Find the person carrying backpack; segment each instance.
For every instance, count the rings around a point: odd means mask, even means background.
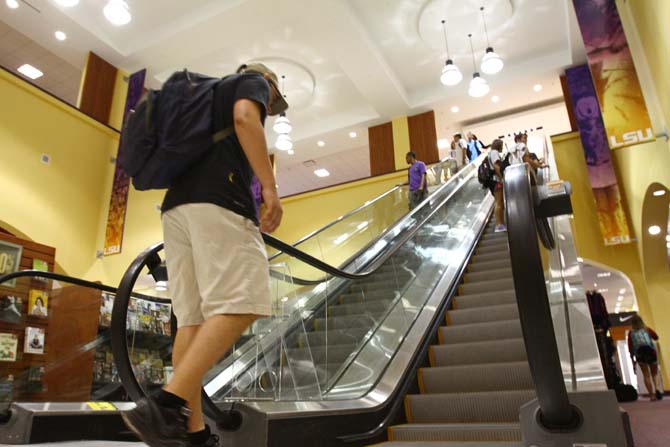
[[[169,383],[154,397],[140,400],[134,409],[121,413],[126,424],[149,446],[189,446],[218,447],[218,439],[204,423],[201,401],[201,388],[204,375],[225,354],[253,321],[272,312],[267,255],[260,231],[273,232],[281,222],[282,210],[270,161],[263,127],[267,115],[278,115],[288,107],[278,88],[276,75],[263,64],[254,63],[241,66],[235,74],[213,83],[213,130],[224,130],[224,135],[204,149],[192,147],[204,153],[177,176],[169,175],[169,187],[161,207],[170,294],[179,329],[173,347],[174,374]],[[260,183],[265,210],[259,221],[250,186],[254,173]],[[157,114],[167,113],[160,107],[171,99],[161,90]],[[192,88],[183,90],[186,95],[193,95],[201,84],[191,83]],[[198,124],[197,115],[181,117]],[[167,147],[160,148],[161,157],[168,157]],[[206,88],[202,92],[204,101],[208,101]],[[183,103],[195,98],[186,96]]]
[[[650,328],[646,326],[643,320],[639,315],[635,315],[631,320],[632,328],[628,335],[628,343],[629,351],[634,368],[637,363],[642,371],[645,385],[649,393],[651,401],[662,400],[663,394],[656,386],[658,378],[658,362],[657,353],[654,341],[659,339],[658,335]]]

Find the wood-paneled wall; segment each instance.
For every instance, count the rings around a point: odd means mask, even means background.
[[[388,122],[377,126],[370,127],[368,130],[369,142],[371,175],[374,176],[390,173],[395,171],[395,160],[392,123]]]
[[[437,146],[437,137],[434,110],[417,115],[408,117],[410,144],[411,150],[417,154],[417,159],[426,163],[433,163],[439,161],[439,154]]]
[[[88,58],[81,89],[79,103],[79,109],[84,113],[103,123],[108,123],[112,105],[117,72],[117,68],[92,52],[89,52]]]

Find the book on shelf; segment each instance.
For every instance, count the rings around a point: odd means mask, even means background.
[[[46,318],[48,315],[48,301],[49,297],[47,292],[42,290],[30,289],[29,294],[28,315],[42,318]]]
[[[33,327],[25,327],[25,334],[24,353],[33,354],[39,355],[44,354],[45,338],[45,330],[41,328]]]
[[[10,374],[6,376],[0,377],[0,402],[9,402],[13,401],[14,381],[14,375]]]
[[[17,358],[18,344],[18,336],[13,333],[0,333],[0,361],[9,362],[15,362]]]
[[[107,327],[111,326],[111,320],[112,312],[114,301],[114,295],[106,292],[102,292],[102,300],[100,310],[99,325],[103,327]]]
[[[29,368],[28,373],[27,381],[25,385],[26,391],[35,393],[47,390],[43,381],[45,370],[45,366],[33,366]]]
[[[22,322],[23,306],[23,301],[20,297],[16,297],[11,295],[5,295],[0,297],[0,321],[13,324],[19,324]]]
[[[32,269],[38,271],[48,272],[49,271],[48,267],[48,263],[46,261],[39,259],[33,259],[32,265]],[[34,277],[34,280],[42,282],[48,282],[48,279],[43,277]]]
[[[129,300],[126,321],[128,331],[134,331],[169,336],[171,333],[170,321],[171,315],[171,305],[167,303],[156,303],[147,300],[131,297]],[[114,301],[114,295],[109,293],[103,292],[103,297],[100,312],[100,326],[108,328],[111,324],[111,317]]]

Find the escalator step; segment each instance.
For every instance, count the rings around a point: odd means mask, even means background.
[[[327,347],[320,346],[308,348],[303,348],[287,349],[287,354],[292,360],[310,362],[312,361],[316,364],[321,365],[329,363],[342,363],[354,352],[358,349],[358,344],[349,344],[347,345],[335,345]]]
[[[536,397],[534,390],[514,390],[512,391],[500,391],[472,393],[427,394],[423,395],[410,395],[406,397],[406,406],[408,413],[408,420],[412,423],[474,423],[517,422],[519,417],[519,408]]]
[[[467,343],[436,345],[430,347],[431,366],[477,365],[490,363],[513,362],[527,361],[527,357],[523,338],[512,339]]]
[[[487,252],[477,253],[473,255],[472,260],[474,262],[482,262],[495,261],[503,259],[509,259],[509,251],[501,251],[499,252]]]
[[[358,315],[340,316],[325,318],[316,318],[314,321],[314,331],[320,331],[339,329],[362,328],[368,329],[376,325],[382,319],[383,313],[381,314],[368,314]]]
[[[514,290],[508,290],[506,291],[500,291],[475,294],[463,294],[455,298],[455,309],[462,309],[479,308],[497,305],[516,303],[516,296]]]
[[[311,348],[320,347],[342,345],[358,345],[369,331],[369,328],[350,328],[346,329],[308,332],[298,334],[295,345],[300,348],[304,348],[311,347]]]
[[[472,273],[484,271],[494,270],[502,268],[511,268],[511,260],[508,258],[503,258],[490,261],[477,261],[473,260],[468,266],[467,271]]]
[[[530,374],[530,370],[527,362],[510,362],[506,363],[482,364],[474,368],[470,365],[427,368],[422,368],[420,372],[422,393],[449,393],[478,392],[504,390],[525,390],[533,388],[533,382]]]
[[[370,302],[393,300],[398,294],[397,290],[389,288],[390,289],[384,290],[369,291],[354,293],[350,292],[340,295],[339,299],[339,303],[343,305]]]
[[[469,284],[479,282],[490,280],[503,279],[512,278],[512,271],[511,264],[502,268],[490,269],[486,271],[472,272],[466,273],[465,277],[464,282]]]
[[[459,286],[459,295],[475,294],[480,293],[486,293],[494,291],[505,291],[514,290],[514,284],[513,279],[511,276],[510,278],[493,280],[483,281],[475,283],[464,283]]]
[[[439,329],[439,339],[441,344],[448,345],[463,343],[500,340],[507,339],[513,339],[522,337],[521,327],[519,319],[494,321],[461,325],[444,326]]]
[[[506,239],[492,239],[494,240],[481,241],[477,246],[475,250],[475,254],[497,253],[498,252],[507,253],[509,250],[508,243]]]
[[[481,308],[470,308],[463,309],[459,307],[455,310],[450,310],[447,315],[447,321],[450,326],[464,325],[498,321],[503,320],[511,320],[519,318],[517,303],[508,304],[496,305],[487,307],[486,312],[482,312]]]
[[[393,291],[401,289],[410,281],[410,277],[404,276],[406,277],[400,277],[384,280],[369,281],[352,283],[349,287],[349,291],[352,293],[360,293],[360,291],[368,292],[375,291]]]
[[[521,434],[520,425],[517,423],[461,424],[407,424],[389,427],[389,439],[395,441],[384,445],[415,445],[413,444],[398,444],[399,441],[431,442],[431,447],[443,445],[447,447],[463,446],[476,447],[486,447],[503,446],[507,447],[520,446]]]

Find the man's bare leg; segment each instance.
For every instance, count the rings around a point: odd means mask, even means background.
[[[170,383],[164,387],[165,391],[176,395],[186,400],[193,416],[189,421],[189,431],[197,431],[205,427],[202,414],[201,390],[203,377],[209,370],[239,338],[249,325],[259,317],[255,315],[245,314],[243,315],[218,315],[211,317],[202,324],[186,346],[187,334],[180,341],[180,347],[175,343],[178,353],[179,360]],[[182,329],[180,328],[177,334],[178,339]],[[194,418],[199,414],[199,419]]]
[[[200,324],[195,326],[185,326],[178,329],[174,344],[172,356],[173,365],[176,370],[179,366],[183,357],[193,342],[200,328]],[[203,430],[205,427],[204,420],[201,409],[199,405],[194,406],[194,402],[189,401],[188,405],[192,412],[192,414],[188,421],[188,432],[197,432]]]

